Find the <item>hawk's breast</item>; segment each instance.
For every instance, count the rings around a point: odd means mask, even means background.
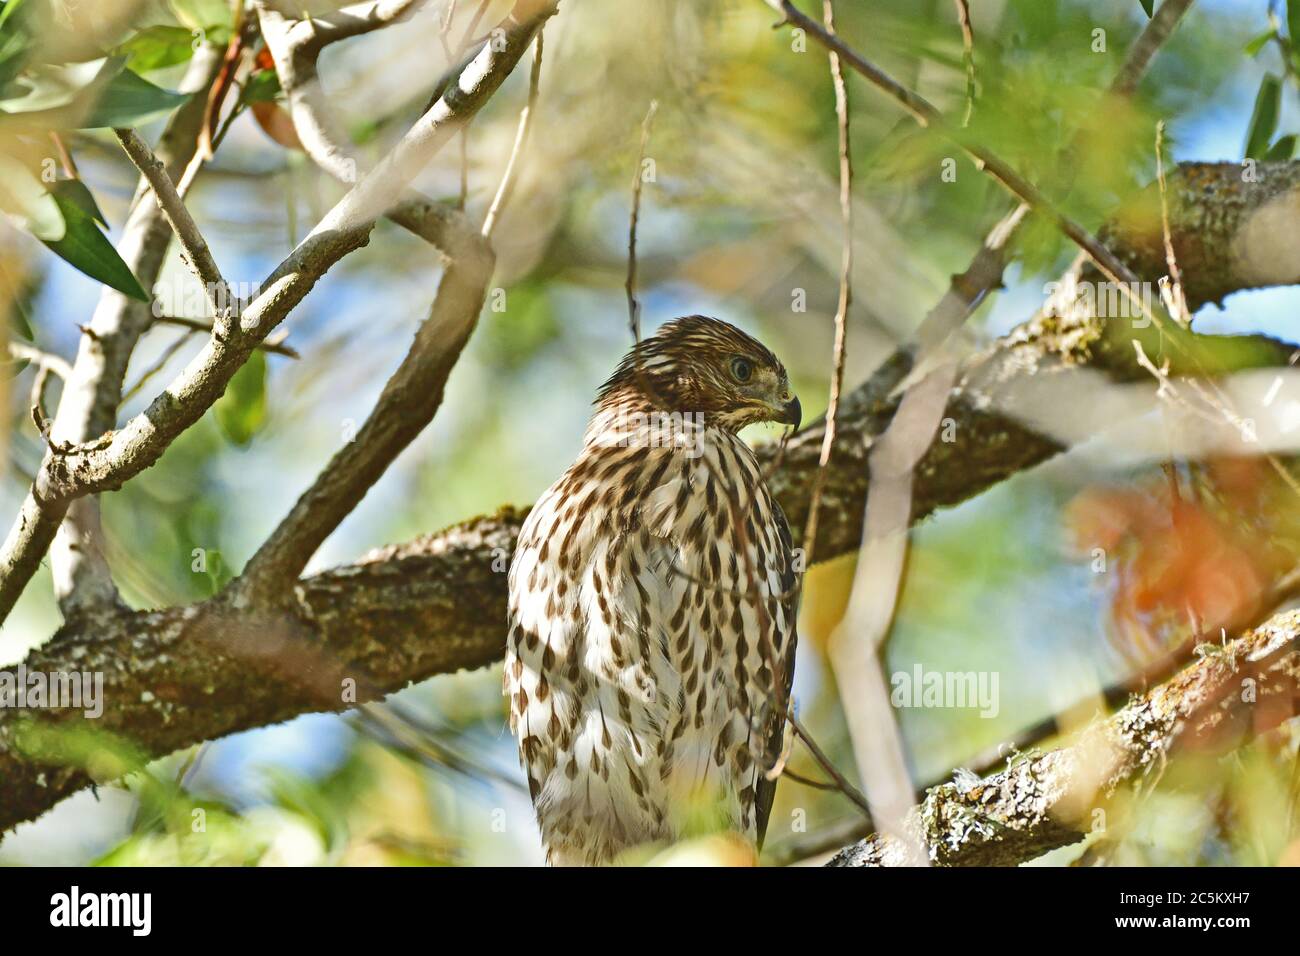
[[[764,773],[775,759],[773,738],[779,741],[793,660],[794,580],[788,531],[749,448],[729,432],[707,428],[686,446],[590,432],[582,455],[537,503],[522,529],[510,575],[510,627],[505,679],[511,716],[545,841],[553,857],[601,863],[629,845],[677,837],[685,825],[713,813],[722,824],[754,834],[761,824]]]

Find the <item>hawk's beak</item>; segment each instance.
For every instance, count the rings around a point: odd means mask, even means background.
[[[784,405],[779,421],[783,423],[791,425],[796,432],[801,422],[802,409],[798,398],[794,397]]]

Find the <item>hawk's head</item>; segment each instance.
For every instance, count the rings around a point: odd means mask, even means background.
[[[702,413],[708,423],[734,432],[752,423],[772,421],[799,426],[802,409],[790,386],[786,370],[773,353],[754,338],[724,321],[697,315],[672,320],[628,353],[599,391],[597,402],[602,408],[627,403],[661,412]]]

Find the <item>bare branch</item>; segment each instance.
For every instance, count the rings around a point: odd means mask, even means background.
[[[48,549],[55,593],[65,617],[118,606],[120,600],[100,547],[102,536],[97,499],[87,497],[68,508],[57,505],[41,505],[30,492],[21,507],[21,517],[0,555],[0,593],[14,579],[13,599]],[[105,287],[94,313],[83,329],[71,376],[66,379],[49,438],[61,445],[73,445],[96,438],[115,425],[123,381],[136,342],[153,318],[149,305]],[[203,93],[211,84],[220,64],[219,52],[205,45],[196,52],[179,88],[198,93],[176,111],[161,136],[156,150],[172,177],[180,172],[194,154],[203,111]],[[157,203],[144,201],[150,186],[141,176],[118,246],[118,253],[144,287],[149,288],[157,279],[172,235]]]
[[[214,312],[214,324],[218,334],[224,335],[234,306],[229,289],[197,225],[190,215],[165,169],[144,141],[132,129],[115,129],[115,134],[128,156],[149,184],[154,196],[182,249],[183,257],[204,289]]]
[[[187,329],[194,332],[212,334],[213,325],[204,321],[184,317],[164,315],[156,317],[155,322],[161,325],[169,325]],[[293,359],[298,359],[302,356],[297,350],[281,341],[278,333],[257,344],[256,349],[268,353],[281,355]]]
[[[486,665],[504,653],[504,631],[500,624],[506,589],[505,576],[474,560],[477,555],[510,549],[519,526],[519,514],[504,512],[410,544],[378,550],[353,565],[302,580],[294,587],[292,608],[267,612],[252,608],[237,610],[218,602],[146,612],[120,611],[93,621],[81,617],[67,624],[24,661],[30,671],[90,671],[104,674],[104,715],[88,722],[79,711],[30,712],[0,707],[0,831],[35,817],[67,795],[93,782],[83,766],[69,766],[57,754],[44,757],[34,732],[44,727],[76,726],[129,739],[144,755],[159,756],[205,740],[314,711],[342,711],[356,705],[344,696],[346,678],[355,682],[358,703],[377,699],[423,677]]]
[[[642,123],[640,143],[632,189],[632,202],[629,220],[627,270],[625,289],[629,313],[629,325],[633,342],[640,345],[640,306],[636,296],[637,274],[637,256],[636,249],[643,181],[645,154],[658,105],[657,100],[651,100]]]
[[[427,0],[370,0],[345,7],[337,11],[298,20],[295,26],[295,41],[318,52],[329,44],[375,31],[408,18],[427,2]],[[292,14],[295,6],[282,0],[269,5]]]
[[[112,435],[104,446],[82,446],[68,454],[48,457],[0,553],[0,621],[7,615],[49,545],[50,516],[64,511],[69,502],[89,494],[118,487],[158,460],[170,443],[212,406],[255,346],[279,324],[335,262],[366,243],[375,219],[393,209],[408,183],[468,118],[486,102],[510,73],[542,22],[556,11],[554,0],[519,0],[509,18],[502,43],[486,44],[442,97],[371,173],[355,185],[262,285],[262,292],[248,305],[228,338],[221,340],[214,335],[197,358],[141,413]]]
[[[837,308],[834,320],[835,325],[832,373],[823,439],[816,477],[812,487],[803,538],[805,567],[813,564],[819,507],[826,471],[834,445],[836,422],[843,382],[847,319],[852,299],[853,240],[852,191],[853,170],[850,147],[849,103],[843,71],[838,55],[831,51],[828,56],[835,95],[839,152],[839,199],[841,214],[841,260]],[[824,19],[829,28],[833,29],[833,0],[823,0]]]
[[[41,368],[46,368],[66,381],[72,377],[73,372],[72,365],[65,359],[55,354],[44,351],[36,347],[20,341],[10,341],[7,346],[10,355],[17,359],[25,360]]]
[[[989,779],[943,785],[932,789],[909,821],[909,830],[934,864],[969,866],[1014,865],[1082,840],[1091,829],[1091,813],[1124,785],[1135,782],[1188,744],[1226,749],[1265,731],[1293,715],[1300,669],[1300,612],[1289,610],[1193,664],[1168,683],[1156,687],[1109,718],[1092,724],[1072,746],[1040,756],[1026,755]],[[842,851],[829,866],[891,866],[909,863],[906,847],[889,837],[872,837]],[[1254,693],[1242,693],[1248,684]]]
[[[292,593],[292,585],[318,547],[354,508],[395,459],[434,417],[441,404],[447,380],[472,332],[483,304],[495,260],[485,240],[474,252],[466,249],[449,260],[428,318],[421,324],[412,347],[383,390],[370,415],[354,439],[343,446],[249,562],[234,589],[239,603],[273,604],[280,596]]]
[[[958,21],[962,36],[963,46],[963,59],[966,75],[966,103],[961,124],[963,128],[968,126],[973,112],[976,94],[976,74],[974,56],[974,37],[968,0],[954,0]]]
[[[514,189],[517,164],[527,142],[539,92],[539,85],[544,46],[544,31],[539,30],[535,44],[534,59],[530,77],[528,97],[519,119],[515,140],[497,191],[485,217],[481,231],[482,237],[490,239],[498,218]]]

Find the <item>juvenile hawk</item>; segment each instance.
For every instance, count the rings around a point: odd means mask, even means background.
[[[651,841],[671,841],[700,822],[701,806],[719,824],[761,844],[775,784],[764,776],[779,757],[793,670],[795,643],[795,579],[788,525],[739,429],[764,420],[798,425],[801,411],[781,362],[759,342],[727,323],[699,315],[674,320],[627,355],[602,388],[578,458],[537,502],[522,528],[509,575],[509,630],[503,689],[550,863],[561,865],[608,863],[624,849]]]

